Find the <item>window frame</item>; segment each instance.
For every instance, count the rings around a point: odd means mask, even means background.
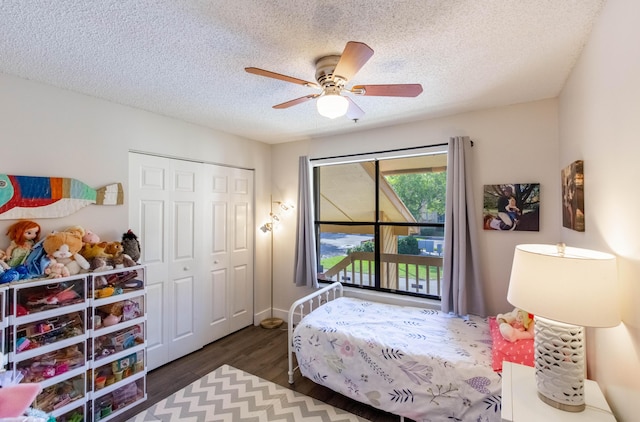
[[[382,226],[401,227],[433,227],[440,228],[444,231],[445,222],[439,223],[409,222],[392,222],[379,220],[380,210],[380,178],[385,176],[380,175],[380,161],[401,158],[439,154],[448,154],[448,144],[439,144],[430,146],[385,151],[374,153],[356,154],[341,156],[328,157],[324,159],[312,159],[312,179],[314,206],[314,229],[316,237],[316,253],[318,265],[320,265],[320,242],[321,226],[327,224],[346,227],[361,226],[374,226],[374,261],[375,265],[373,286],[360,285],[344,282],[345,287],[357,288],[403,296],[410,296],[440,301],[442,297],[435,295],[429,295],[421,293],[381,287],[381,261],[380,232]],[[375,167],[374,189],[375,193],[374,213],[375,221],[340,221],[320,220],[320,169],[325,166],[354,163],[356,162],[373,162]],[[329,283],[329,281],[318,277],[318,283]]]

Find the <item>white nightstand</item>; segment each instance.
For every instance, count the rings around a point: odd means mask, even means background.
[[[504,362],[502,376],[502,422],[552,422],[556,421],[569,422],[612,422],[616,421],[596,381],[585,380],[585,393],[586,409],[582,412],[575,413],[558,410],[541,401],[537,395],[537,388],[535,379],[534,368],[522,365]]]

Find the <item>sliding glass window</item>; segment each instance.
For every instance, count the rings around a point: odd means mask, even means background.
[[[398,158],[378,158],[365,161],[319,165],[314,168],[317,245],[320,281],[341,281],[344,285],[395,293],[440,299],[441,294],[442,264],[446,186],[446,152],[435,153]]]

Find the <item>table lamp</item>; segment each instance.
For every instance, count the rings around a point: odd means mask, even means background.
[[[516,246],[512,267],[507,299],[513,306],[534,314],[534,348],[535,372],[538,394],[542,401],[556,408],[571,412],[579,412],[585,409],[584,387],[586,355],[584,341],[584,327],[612,327],[618,325],[620,320],[616,260],[615,256],[601,252],[558,245],[526,244]]]

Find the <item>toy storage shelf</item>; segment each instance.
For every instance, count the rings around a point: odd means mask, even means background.
[[[8,362],[8,351],[5,342],[6,337],[5,332],[8,325],[8,320],[6,308],[7,300],[7,295],[8,287],[4,286],[0,286],[0,374],[4,371],[6,366]]]
[[[146,349],[147,345],[146,270],[144,265],[117,270],[112,270],[93,274],[90,280],[90,335],[91,351],[89,376],[91,380],[89,402],[91,413],[88,418],[94,421],[106,421],[114,419],[128,409],[146,399]]]
[[[0,328],[5,335],[0,335],[0,351],[4,357],[0,365],[17,376],[22,376],[22,382],[39,382],[43,389],[31,406],[53,415],[59,421],[81,420],[88,421],[105,421],[113,419],[131,407],[146,399],[146,349],[147,345],[146,308],[146,269],[142,264],[137,266],[94,273],[85,273],[63,278],[20,281],[0,286]]]

